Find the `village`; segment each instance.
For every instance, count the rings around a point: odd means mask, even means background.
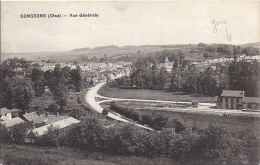
[[[126,62],[120,61],[115,63],[99,63],[91,62],[85,63],[83,62],[76,65],[72,63],[57,63],[37,62],[33,62],[32,65],[38,66],[42,71],[53,70],[57,64],[61,67],[69,66],[72,70],[80,67],[83,81],[89,82],[92,81],[93,85],[104,82],[114,80],[121,77],[129,77],[131,73],[131,62]],[[80,121],[70,116],[62,116],[57,112],[54,114],[50,114],[48,112],[38,115],[34,112],[27,113],[21,116],[12,117],[12,112],[19,112],[19,109],[14,109],[10,110],[6,108],[1,108],[1,124],[2,124],[9,128],[17,124],[27,122],[31,122],[35,124],[43,124],[39,127],[34,127],[32,131],[36,136],[41,136],[48,132],[48,129],[52,128],[59,129],[65,128],[71,125],[75,124],[80,123]],[[190,104],[194,107],[190,110],[201,110],[205,109],[205,105],[210,105],[206,109],[212,109],[212,111],[219,109],[234,110],[241,110],[249,112],[258,112],[260,109],[260,99],[256,97],[244,97],[244,91],[227,90],[223,90],[220,97],[215,96],[215,106],[212,106],[212,104],[200,103],[196,100],[190,100]],[[243,60],[251,63],[255,60],[259,61],[259,55],[253,56],[248,56],[242,55],[237,58],[223,58],[210,60],[206,60],[201,62],[192,62],[191,64],[199,69],[209,67],[216,68],[213,64],[218,63],[227,64],[235,60],[239,61]],[[159,68],[165,68],[169,73],[173,70],[174,62],[170,62],[167,55],[163,63],[158,63]],[[170,102],[174,102],[174,101],[178,104],[182,103],[177,100],[167,100]],[[18,67],[15,71],[20,71],[23,69]],[[48,87],[45,87],[45,91],[49,91]],[[108,101],[114,100],[111,97]],[[102,114],[102,111],[98,112]],[[117,117],[113,119],[118,119]]]

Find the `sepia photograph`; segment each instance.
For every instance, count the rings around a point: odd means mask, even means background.
[[[0,165],[223,165],[260,165],[260,1],[187,1],[74,1],[1,1],[1,43],[0,84]]]

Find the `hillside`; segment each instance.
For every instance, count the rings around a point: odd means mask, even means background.
[[[81,56],[88,56],[89,59],[95,56],[98,58],[103,57],[105,53],[106,54],[108,58],[114,56],[124,55],[125,54],[132,55],[136,54],[139,50],[144,53],[149,53],[158,51],[162,51],[165,49],[170,49],[168,50],[179,48],[185,48],[188,46],[186,45],[146,45],[144,46],[126,46],[122,47],[112,46],[99,47],[91,49],[89,48],[83,48],[75,49],[71,51],[57,52],[46,52],[24,53],[3,53],[1,58],[3,58],[0,60],[5,60],[8,58],[12,58],[16,57],[21,58],[25,58],[28,60],[36,61],[49,60],[47,59],[59,62],[67,62],[72,61],[79,58]]]
[[[77,60],[81,57],[87,57],[89,59],[95,56],[99,59],[105,55],[109,58],[116,58],[121,57],[126,55],[130,56],[134,55],[138,52],[145,55],[151,53],[160,52],[166,49],[169,50],[177,49],[181,49],[187,59],[192,60],[199,61],[204,59],[203,54],[207,51],[201,50],[197,50],[197,45],[190,45],[188,44],[184,45],[180,45],[177,44],[173,45],[156,45],[128,46],[124,46],[120,47],[114,45],[91,48],[88,47],[75,49],[70,51],[64,51],[42,52],[19,53],[1,53],[1,60],[5,60],[8,58],[12,58],[16,57],[20,58],[24,58],[28,60],[35,61],[49,60],[57,62],[72,62],[73,60]],[[249,47],[254,47],[260,49],[260,41],[255,43],[251,43],[240,45],[242,48]],[[215,53],[210,53],[217,58],[222,57],[221,53],[216,56]],[[196,50],[191,53],[191,49],[195,49]]]

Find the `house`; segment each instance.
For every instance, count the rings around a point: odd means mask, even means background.
[[[7,120],[8,119],[12,119],[11,110],[10,110],[6,108],[1,108],[0,112],[1,110],[0,115],[1,121]]]
[[[242,109],[242,105],[244,96],[244,91],[228,90],[222,90],[221,96],[220,97],[217,102],[217,107],[221,109]]]
[[[216,106],[221,109],[241,109],[239,110],[246,109],[252,109],[254,110],[259,109],[260,111],[260,98],[256,97],[244,97],[244,91],[228,90],[223,90],[220,97],[216,100]]]
[[[16,117],[14,118],[2,121],[1,120],[1,124],[5,125],[8,129],[9,128],[15,125],[19,124],[24,123],[24,119],[23,121],[20,117]]]

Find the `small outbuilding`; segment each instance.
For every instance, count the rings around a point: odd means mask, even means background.
[[[192,100],[192,106],[198,108],[199,102],[198,100]]]
[[[12,119],[11,110],[10,110],[6,108],[1,108],[0,112],[0,116],[1,120],[2,121],[10,119]]]
[[[6,128],[8,128],[18,124],[20,124],[26,122],[19,117],[14,117],[16,118],[8,119],[10,120],[1,121],[1,124],[6,126]]]

